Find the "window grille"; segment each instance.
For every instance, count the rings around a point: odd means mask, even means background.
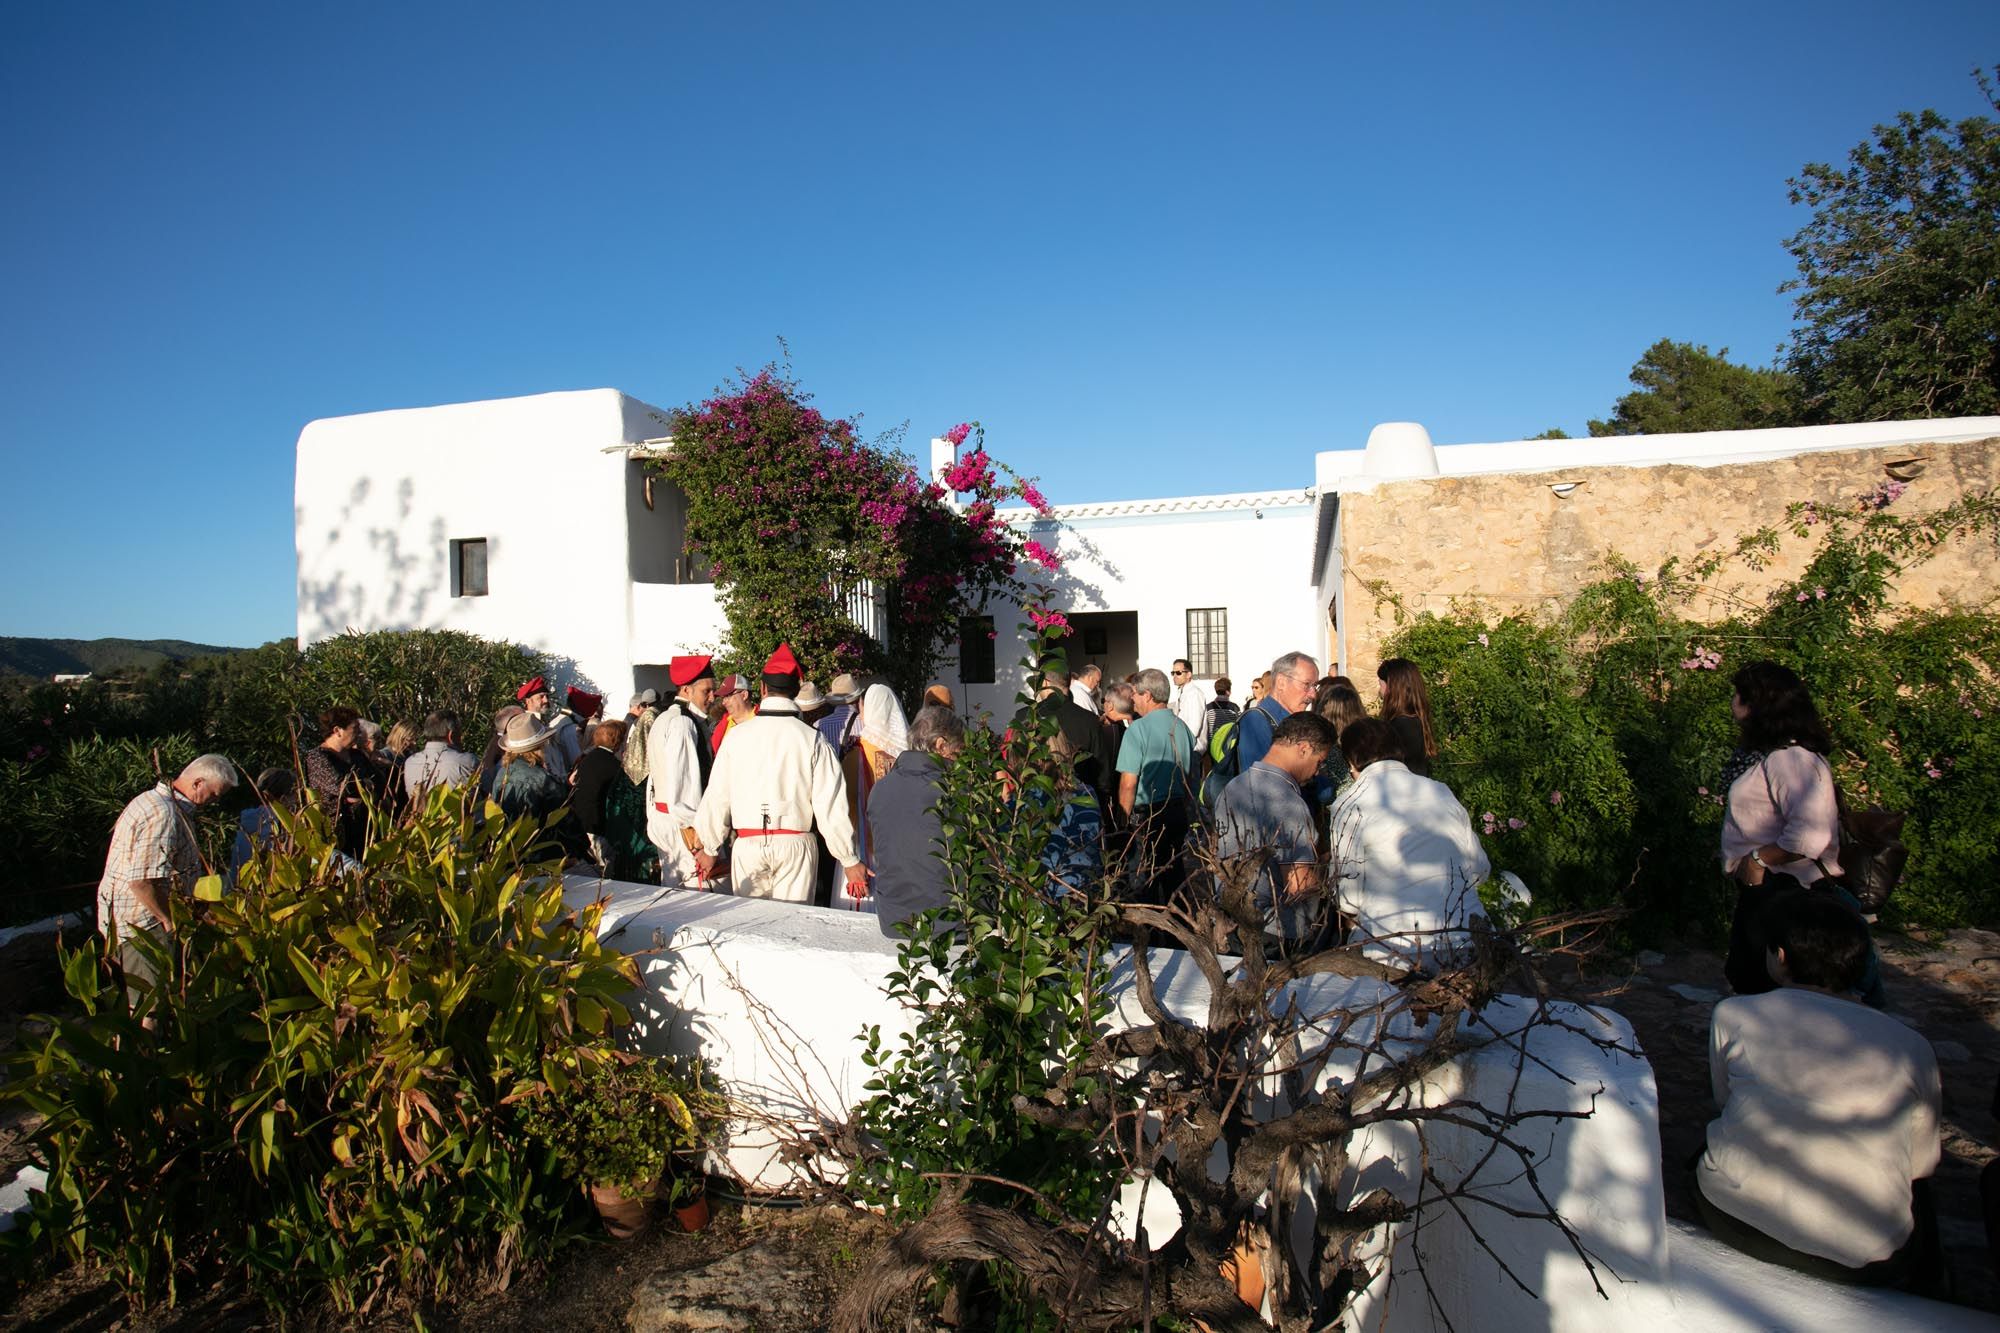
[[[1228,674],[1228,614],[1226,608],[1196,608],[1186,610],[1186,656],[1195,677],[1216,677]]]

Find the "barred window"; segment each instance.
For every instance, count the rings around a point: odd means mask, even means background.
[[[1186,610],[1186,656],[1195,677],[1215,677],[1227,674],[1228,640],[1227,608],[1200,608]]]
[[[455,539],[450,542],[451,572],[451,596],[456,597],[485,596],[488,592],[487,539]]]
[[[960,619],[960,677],[963,684],[992,684],[996,680],[994,619],[990,616],[965,616]]]

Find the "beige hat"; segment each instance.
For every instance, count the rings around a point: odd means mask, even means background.
[[[508,722],[502,742],[502,749],[509,753],[521,753],[533,750],[545,744],[551,732],[532,714],[524,713]]]
[[[807,681],[802,683],[795,700],[798,707],[803,711],[825,706],[829,701],[814,682]]]
[[[846,703],[854,701],[862,694],[862,688],[856,677],[849,673],[842,673],[834,677],[825,696],[826,701],[833,703]]]

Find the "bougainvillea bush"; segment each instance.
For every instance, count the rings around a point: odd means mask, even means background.
[[[1909,924],[1995,926],[2000,916],[2000,616],[1985,610],[1907,611],[1894,603],[1893,577],[1952,541],[1990,542],[1997,508],[1991,495],[1972,495],[1945,509],[1903,518],[1890,510],[1898,497],[1877,488],[1837,511],[1795,505],[1784,528],[1746,535],[1729,555],[1646,573],[1620,562],[1553,616],[1492,618],[1474,604],[1405,619],[1383,651],[1417,660],[1429,682],[1442,748],[1435,774],[1452,785],[1480,828],[1496,868],[1520,873],[1542,909],[1602,904],[1628,894],[1642,938],[1716,931],[1725,923],[1733,894],[1720,872],[1721,772],[1736,743],[1731,678],[1749,660],[1776,659],[1801,673],[1835,736],[1835,771],[1849,802],[1908,812],[1909,868],[1886,916]],[[1764,607],[1723,622],[1699,622],[1686,613],[1693,594],[1732,560],[1758,562],[1787,540],[1812,544],[1804,573],[1773,591]]]
[[[825,416],[787,374],[769,366],[739,385],[671,414],[672,450],[656,467],[687,496],[687,544],[710,563],[730,630],[726,655],[751,668],[781,640],[790,643],[809,677],[823,681],[842,670],[881,674],[908,698],[930,679],[958,634],[959,622],[996,594],[1019,601],[1022,540],[999,516],[999,506],[1015,499],[1045,511],[1048,504],[1034,486],[988,456],[979,426],[961,423],[945,434],[955,445],[974,444],[940,482],[924,480],[909,457],[862,441],[853,419]],[[878,592],[886,603],[887,643],[871,636],[853,604]]]

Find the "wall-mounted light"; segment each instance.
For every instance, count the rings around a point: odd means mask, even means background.
[[[1562,482],[1551,484],[1549,488],[1559,499],[1566,499],[1570,494],[1584,483],[1580,482]]]

